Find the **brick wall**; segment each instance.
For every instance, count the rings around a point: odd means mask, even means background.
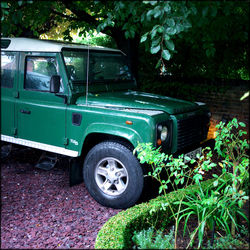
[[[212,114],[210,127],[208,137],[210,138],[214,138],[215,126],[220,120],[225,121],[230,120],[235,117],[240,121],[245,123],[247,125],[248,139],[249,137],[249,96],[240,102],[240,98],[249,90],[249,82],[244,83],[236,84],[231,84],[227,85],[227,90],[224,92],[215,92],[211,91],[210,93],[204,93],[199,97],[199,101],[207,103],[209,107]]]
[[[235,116],[240,121],[246,123],[247,136],[249,139],[249,96],[242,101],[239,100],[245,93],[249,91],[250,81],[240,80],[211,79],[193,78],[192,79],[180,78],[172,76],[159,76],[153,85],[150,84],[143,90],[147,92],[152,92],[185,100],[205,102],[208,106],[212,114],[210,127],[208,137],[210,138],[214,138],[215,126],[221,121],[227,121],[232,120]]]

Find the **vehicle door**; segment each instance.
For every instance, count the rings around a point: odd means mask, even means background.
[[[18,53],[14,52],[2,51],[1,54],[1,136],[3,140],[7,141],[16,134],[15,118],[14,117],[15,103],[17,95],[16,86],[17,88],[17,69]]]
[[[57,95],[66,95],[66,89],[61,77],[60,91],[58,94],[50,93],[50,80],[52,75],[61,75],[59,57],[57,53],[26,53],[22,52],[20,59],[20,66],[23,70],[23,73],[19,82],[19,97],[17,103],[16,115],[18,123],[17,130],[18,138],[25,140],[24,142],[29,146],[42,149],[53,152],[59,153],[63,153],[66,144],[65,141],[65,133],[66,105],[63,98],[62,98]]]

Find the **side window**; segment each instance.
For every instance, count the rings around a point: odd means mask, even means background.
[[[1,87],[12,88],[13,88],[14,81],[14,77],[16,72],[16,52],[1,52]]]
[[[28,90],[41,91],[49,92],[50,88],[50,80],[52,75],[59,75],[58,65],[56,61],[56,58],[52,57],[26,57],[25,66],[25,77],[24,88]],[[64,91],[63,90],[62,85],[61,83],[60,92]]]

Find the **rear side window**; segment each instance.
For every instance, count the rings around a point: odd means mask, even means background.
[[[1,52],[1,87],[9,88],[13,88],[14,82],[14,77],[16,72],[16,68],[17,62],[16,64],[17,53],[15,52]]]
[[[58,67],[57,63],[56,58],[52,57],[26,57],[25,68],[26,73],[25,74],[25,81],[24,88],[28,90],[41,91],[49,92],[50,88],[50,80],[52,75],[59,75]],[[62,83],[61,85],[60,92],[62,92]]]

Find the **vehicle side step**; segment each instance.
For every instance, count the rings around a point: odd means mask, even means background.
[[[35,166],[37,168],[39,168],[45,170],[50,170],[55,167],[55,166],[59,159],[57,156],[58,155],[50,155],[47,153],[43,153]]]

